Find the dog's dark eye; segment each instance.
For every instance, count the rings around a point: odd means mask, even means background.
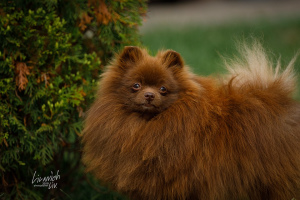
[[[160,89],[160,93],[162,94],[166,94],[167,90],[166,87],[162,86]]]
[[[141,87],[142,86],[138,83],[135,83],[132,87],[133,90],[138,91]]]

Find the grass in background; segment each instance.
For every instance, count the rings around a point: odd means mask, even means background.
[[[187,65],[191,67],[195,73],[202,75],[221,73],[225,71],[223,64],[222,56],[230,58],[237,54],[236,43],[240,41],[245,41],[250,43],[255,39],[259,40],[265,48],[275,65],[278,59],[281,57],[281,62],[284,68],[300,49],[300,19],[283,20],[270,22],[262,21],[254,23],[252,22],[237,24],[233,24],[210,26],[205,25],[201,26],[171,27],[158,27],[142,32],[142,41],[145,47],[147,47],[154,56],[159,49],[172,49],[180,53],[184,59]],[[300,74],[300,58],[298,58],[295,65],[295,69],[298,75]],[[297,98],[300,99],[300,95],[298,91]]]

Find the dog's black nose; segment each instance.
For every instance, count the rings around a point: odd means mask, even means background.
[[[155,98],[155,94],[151,92],[146,92],[145,94],[144,92],[145,99],[149,101],[151,101]]]

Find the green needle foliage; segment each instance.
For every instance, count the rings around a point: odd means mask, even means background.
[[[33,0],[10,0],[0,2],[0,147],[0,199],[108,199],[121,199],[122,197],[98,185],[97,181],[88,175],[84,174],[84,169],[80,161],[80,137],[84,115],[94,97],[97,80],[102,68],[115,52],[127,45],[139,45],[139,37],[137,29],[141,22],[141,17],[146,11],[146,0],[71,0],[51,0],[47,1]],[[33,187],[38,182],[32,177],[42,177],[58,174],[57,187],[51,190],[46,187]]]

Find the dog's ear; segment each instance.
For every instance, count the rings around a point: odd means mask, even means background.
[[[162,63],[169,68],[170,67],[175,67],[182,68],[184,66],[184,62],[180,54],[175,51],[171,50],[167,50],[166,53],[165,51],[162,57]]]
[[[122,64],[131,64],[136,62],[141,59],[142,55],[142,52],[140,48],[135,46],[126,46],[120,54],[119,57],[119,63]]]

